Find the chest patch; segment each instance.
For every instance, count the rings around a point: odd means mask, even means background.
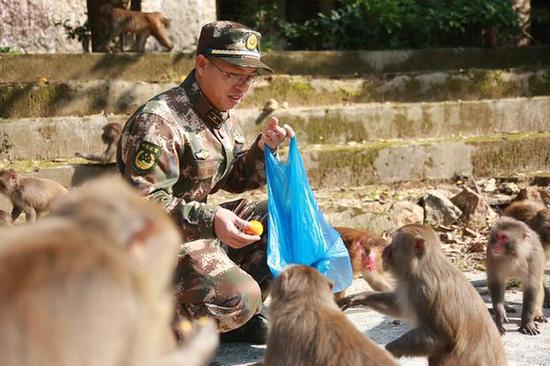
[[[152,169],[156,164],[161,154],[161,150],[160,146],[154,144],[146,141],[143,141],[140,145],[135,156],[133,160],[133,169],[139,174],[144,174],[152,170]]]

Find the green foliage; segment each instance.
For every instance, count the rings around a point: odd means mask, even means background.
[[[53,23],[57,26],[63,26],[66,34],[66,38],[69,40],[76,40],[81,43],[83,48],[84,52],[89,52],[89,46],[91,38],[91,32],[88,20],[82,25],[77,24],[73,27],[70,23],[70,19],[65,19],[62,23],[60,22]]]
[[[517,15],[513,9],[511,0],[342,0],[337,8],[326,15],[320,14],[315,18],[302,24],[290,23],[281,23],[281,33],[291,49],[381,49],[480,46],[482,32],[492,27],[497,29],[500,43],[504,42],[517,32]]]
[[[7,46],[0,46],[0,54],[21,54],[22,52],[21,50],[15,49],[11,47]]]

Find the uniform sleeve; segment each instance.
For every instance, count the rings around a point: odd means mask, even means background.
[[[242,143],[236,140],[234,149],[235,156],[231,171],[224,180],[220,188],[233,193],[241,193],[248,190],[259,188],[266,184],[264,152],[259,148],[258,143],[260,137],[259,135],[248,150],[242,150]]]
[[[182,230],[185,240],[191,240],[214,237],[213,228],[214,216],[218,206],[194,201],[187,202],[173,195],[173,186],[179,180],[181,150],[184,145],[183,137],[176,131],[168,121],[154,114],[143,113],[134,116],[127,122],[127,126],[121,138],[121,151],[120,158],[122,162],[119,166],[124,177],[144,195],[151,199],[160,203],[171,215]]]

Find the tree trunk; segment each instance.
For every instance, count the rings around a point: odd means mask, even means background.
[[[531,24],[531,0],[515,0],[514,7],[518,15],[518,20],[520,33],[516,38],[516,46],[529,46],[531,38],[530,32]]]
[[[92,52],[105,52],[107,44],[107,31],[105,22],[102,20],[100,12],[101,7],[105,4],[109,4],[111,2],[108,0],[87,0],[88,20],[90,28],[91,34]]]

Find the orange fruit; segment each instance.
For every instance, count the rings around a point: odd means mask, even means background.
[[[246,234],[252,235],[256,235],[260,236],[263,232],[263,226],[260,221],[254,220],[252,220],[248,222],[250,226],[245,231]]]

